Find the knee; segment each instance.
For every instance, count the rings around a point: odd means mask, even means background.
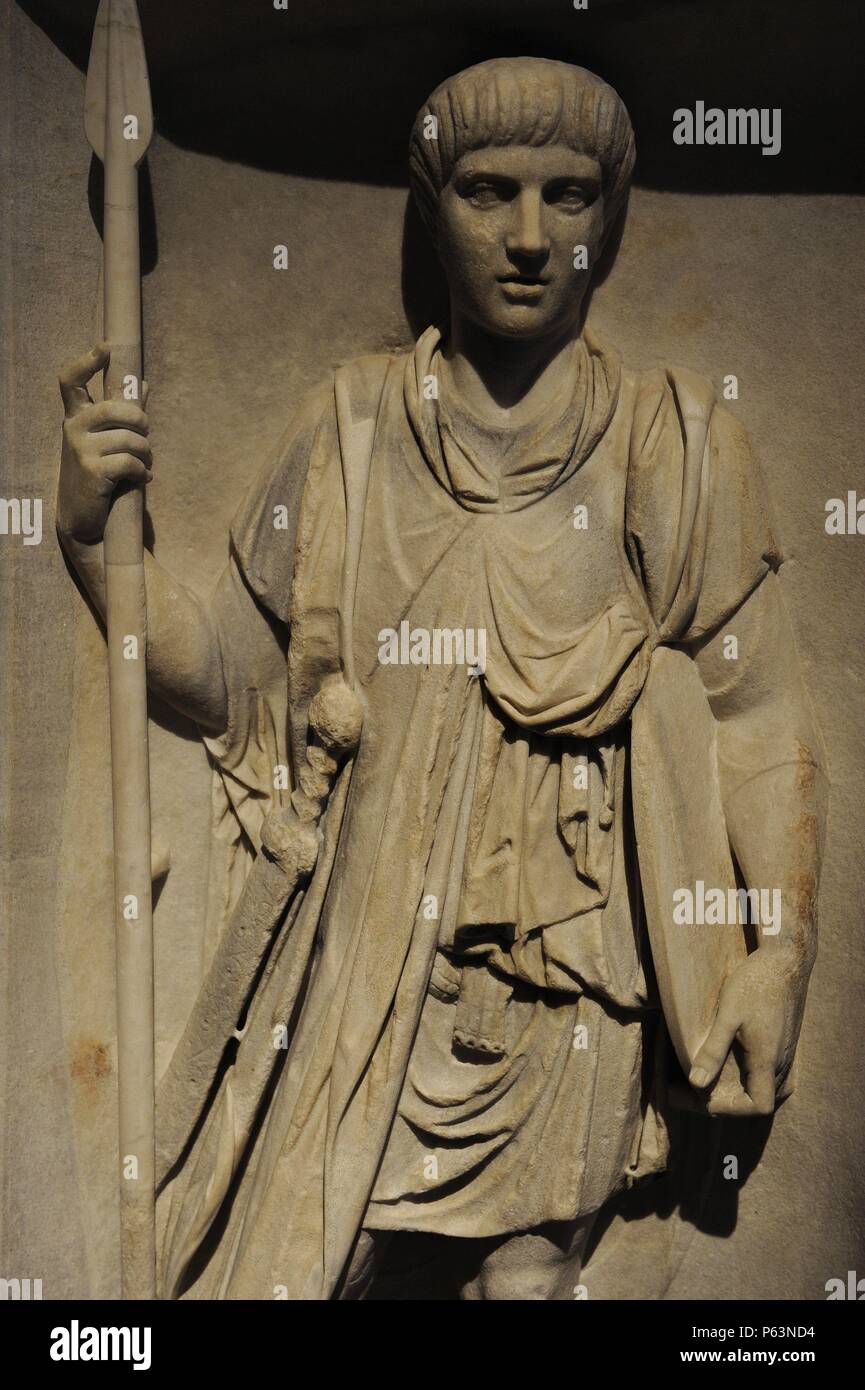
[[[463,1291],[462,1297],[487,1302],[503,1301],[516,1302],[546,1302],[550,1300],[567,1300],[574,1297],[573,1288],[580,1278],[580,1257],[566,1257],[558,1251],[539,1252],[524,1250],[497,1251],[485,1260]]]
[[[478,1278],[478,1297],[484,1301],[545,1301],[556,1299],[561,1272],[546,1265],[533,1265],[519,1269],[494,1267],[482,1270]]]
[[[471,1282],[464,1290],[463,1298],[487,1301],[532,1301],[569,1300],[574,1297],[574,1286],[578,1283],[581,1265],[582,1244],[577,1242],[564,1248],[538,1235],[526,1233],[503,1241],[484,1258]]]

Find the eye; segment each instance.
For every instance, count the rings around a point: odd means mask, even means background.
[[[582,211],[593,199],[589,191],[581,185],[573,182],[563,181],[548,186],[544,191],[544,199],[548,204],[560,207],[562,210],[573,213]]]
[[[507,184],[491,179],[475,179],[459,190],[462,197],[475,207],[481,209],[491,208],[512,200],[515,191]]]

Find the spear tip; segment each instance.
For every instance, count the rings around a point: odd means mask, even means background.
[[[86,79],[85,100],[85,129],[88,140],[98,158],[104,162],[109,141],[112,152],[134,165],[140,163],[152,139],[153,123],[149,81],[143,40],[136,0],[100,0],[95,22]]]

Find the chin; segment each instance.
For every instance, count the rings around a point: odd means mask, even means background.
[[[560,319],[552,318],[541,310],[539,306],[523,305],[513,305],[480,322],[480,326],[490,335],[516,340],[524,340],[529,341],[561,331],[564,325]]]

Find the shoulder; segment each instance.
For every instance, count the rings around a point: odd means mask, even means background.
[[[638,461],[665,439],[684,437],[686,425],[707,427],[717,408],[717,391],[709,380],[695,372],[679,367],[664,367],[631,375],[634,382],[634,410],[631,434],[631,458]]]
[[[303,395],[294,405],[287,408],[287,424],[271,450],[254,472],[230,528],[231,550],[248,586],[263,605],[283,621],[287,621],[295,542],[301,501],[309,471],[323,435],[332,430],[334,389],[332,376]]]
[[[289,405],[287,411],[288,422],[278,449],[275,463],[271,460],[271,469],[278,468],[280,460],[289,450],[305,443],[309,444],[321,427],[335,420],[335,389],[342,383],[350,390],[352,405],[358,410],[366,411],[375,408],[388,372],[396,364],[404,364],[412,351],[408,350],[397,354],[381,353],[365,354],[333,367],[317,385],[305,393],[294,406]]]
[[[715,385],[704,376],[684,368],[672,367],[650,370],[634,376],[633,405],[629,449],[629,495],[634,508],[650,504],[652,493],[670,490],[677,494],[705,485],[707,465],[712,493],[731,491],[734,495],[748,495],[752,481],[759,487],[759,474],[747,428],[720,399]]]
[[[287,425],[272,452],[253,477],[233,521],[230,531],[232,550],[250,588],[268,609],[286,622],[302,501],[310,478],[320,475],[325,491],[331,492],[328,470],[339,467],[337,396],[345,388],[354,418],[374,412],[388,370],[395,358],[385,354],[368,354],[335,368],[319,383],[287,408]]]
[[[686,630],[705,630],[732,608],[768,568],[781,562],[773,537],[765,491],[746,428],[720,401],[714,384],[698,374],[678,367],[643,372],[635,381],[629,453],[626,510],[626,538],[633,564],[640,574],[657,621],[680,639]]]
[[[382,353],[368,354],[351,360],[335,369],[332,380],[337,392],[343,384],[348,391],[353,417],[366,418],[376,413],[381,395],[388,373],[394,370],[404,370],[404,365],[411,354],[410,350],[393,354]]]

